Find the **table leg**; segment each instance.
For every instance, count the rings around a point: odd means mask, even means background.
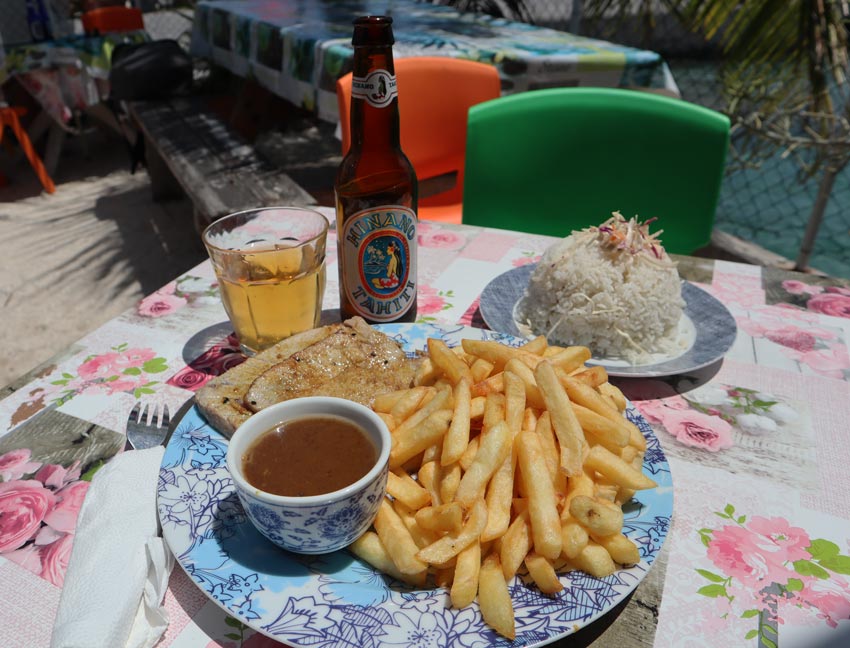
[[[49,175],[54,177],[57,166],[66,134],[65,130],[56,123],[52,123],[48,132],[44,163]]]

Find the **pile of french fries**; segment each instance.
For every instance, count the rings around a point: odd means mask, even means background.
[[[460,347],[450,348],[440,339],[428,339],[428,351],[411,388],[377,396],[372,407],[388,425],[393,437],[387,493],[371,529],[351,546],[352,551],[381,572],[416,586],[425,586],[430,575],[436,585],[449,587],[452,606],[462,609],[477,599],[484,622],[508,639],[515,638],[515,621],[508,583],[517,573],[526,573],[543,594],[555,594],[563,588],[557,573],[578,569],[600,578],[641,559],[635,544],[622,533],[623,505],[639,490],[657,486],[641,471],[646,442],[639,430],[622,414],[627,404],[621,392],[608,382],[604,368],[584,366],[591,354],[586,347],[554,347],[541,336],[516,349],[493,341],[465,339]]]

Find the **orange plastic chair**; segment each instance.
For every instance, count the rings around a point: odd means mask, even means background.
[[[11,129],[32,166],[45,190],[51,194],[55,192],[55,186],[42,161],[33,147],[29,137],[20,122],[19,117],[27,113],[25,107],[0,107],[0,143],[7,126]]]
[[[467,116],[470,106],[499,97],[501,93],[499,74],[494,66],[467,60],[445,57],[412,57],[395,60],[395,71],[398,83],[401,146],[413,165],[420,182],[446,174],[457,173],[456,183],[446,191],[419,199],[419,215],[420,219],[457,223],[461,223]],[[337,98],[341,120],[342,150],[344,155],[350,146],[350,134],[351,72],[337,80]]]
[[[98,34],[144,30],[144,25],[142,11],[136,8],[130,8],[118,6],[111,6],[94,9],[82,14],[83,29],[86,34]]]

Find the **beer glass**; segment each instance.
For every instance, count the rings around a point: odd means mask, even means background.
[[[296,333],[316,327],[320,319],[326,280],[325,255],[328,220],[319,212],[301,207],[269,207],[242,211],[224,217],[207,226],[202,236],[218,280],[223,304],[244,352],[252,355]]]

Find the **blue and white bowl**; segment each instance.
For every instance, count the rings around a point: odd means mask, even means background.
[[[370,528],[386,491],[391,436],[385,422],[367,407],[345,399],[329,397],[304,397],[282,402],[262,410],[252,416],[235,431],[228,446],[226,462],[238,496],[249,519],[258,530],[273,543],[290,551],[303,554],[320,554],[332,552],[347,546]],[[325,494],[299,497],[275,495],[255,488],[245,478],[241,467],[243,454],[259,436],[285,421],[312,415],[335,415],[352,421],[367,432],[378,450],[378,461],[361,479],[342,489]]]

